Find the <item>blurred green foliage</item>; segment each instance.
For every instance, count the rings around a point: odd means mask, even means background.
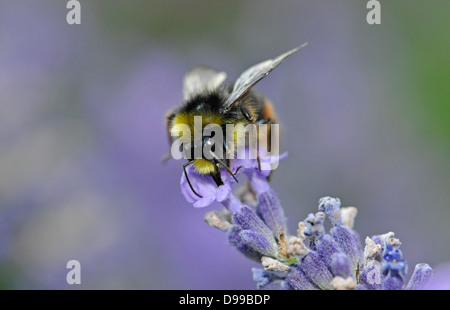
[[[450,148],[450,37],[449,33],[450,21],[448,15],[450,11],[450,1],[433,1],[429,2],[415,1],[413,3],[409,2],[407,6],[398,2],[393,3],[403,26],[402,38],[408,45],[408,52],[405,56],[411,68],[412,76],[404,77],[411,80],[412,84],[411,90],[418,99],[411,104],[415,104],[414,108],[418,115],[418,125],[423,125],[414,130],[419,134],[423,134],[443,144],[446,148]]]

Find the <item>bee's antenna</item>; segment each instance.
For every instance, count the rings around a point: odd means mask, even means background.
[[[186,167],[191,164],[193,163],[191,162],[187,162],[187,163],[183,165],[183,168],[186,179],[191,189],[194,194],[201,198],[203,198],[203,196],[199,195],[194,189],[189,179],[188,175],[186,171]]]

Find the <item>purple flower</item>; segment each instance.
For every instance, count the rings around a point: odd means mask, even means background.
[[[183,173],[180,181],[181,191],[187,201],[197,208],[201,208],[209,206],[216,201],[221,203],[229,210],[235,211],[240,208],[241,203],[231,193],[231,186],[235,183],[235,179],[225,170],[221,170],[221,177],[224,184],[218,187],[211,176],[198,174],[192,166],[187,166],[186,171],[189,181],[187,179],[185,174]],[[260,159],[259,164],[257,159],[236,159],[232,161],[231,170],[236,172],[236,176],[242,173],[247,175],[251,183],[252,189],[258,196],[272,190],[271,189],[266,177],[270,174],[270,165],[274,162],[284,160],[287,156],[287,152],[279,156],[273,156]],[[269,198],[275,201],[274,194],[263,195],[261,199],[265,199]],[[200,197],[193,192],[190,185],[201,197]],[[281,207],[279,207],[280,212],[282,212]],[[285,215],[280,215],[279,219]]]
[[[233,178],[223,172],[222,176],[225,184],[219,187],[206,176],[197,175],[189,168],[187,172],[194,188],[203,198],[197,197],[186,183],[186,179],[182,177],[182,191],[188,201],[193,202],[195,207],[205,207],[216,201],[221,202],[228,210],[224,213],[220,214],[215,211],[209,212],[205,219],[209,225],[227,231],[229,243],[248,258],[261,263],[264,269],[253,268],[252,272],[258,288],[263,288],[271,284],[278,284],[280,288],[304,290],[323,289],[391,290],[408,289],[423,289],[430,281],[433,272],[428,264],[418,264],[409,282],[406,282],[407,264],[399,248],[401,244],[392,232],[366,238],[364,251],[361,246],[359,235],[352,229],[357,212],[355,207],[342,208],[339,198],[324,197],[319,200],[318,213],[309,213],[304,221],[299,222],[296,237],[287,233],[286,218],[275,192],[270,188],[267,171],[260,169],[257,160],[234,160],[231,168],[247,175],[251,185],[242,189],[255,197],[255,206],[246,206],[232,193],[231,186]],[[327,232],[324,223],[327,218],[331,223],[331,228]]]
[[[194,207],[199,208],[207,207],[215,201],[222,202],[228,199],[231,192],[232,177],[224,171],[221,172],[221,177],[225,184],[218,187],[210,175],[201,175],[195,172],[194,168],[191,166],[187,166],[186,171],[189,179],[194,189],[201,197],[198,196],[193,192],[185,175],[183,174],[180,182],[182,193],[187,201],[193,204]]]
[[[235,180],[223,170],[221,175],[224,185],[218,187],[210,176],[199,175],[189,166],[186,171],[192,186],[202,197],[198,197],[191,189],[184,174],[181,180],[181,189],[186,199],[196,207],[206,207],[215,201],[221,202],[232,215],[228,218],[221,218],[214,211],[209,213],[206,218],[208,224],[227,231],[229,243],[248,258],[259,261],[264,257],[277,258],[281,263],[297,261],[287,254],[286,221],[284,213],[274,191],[269,186],[265,192],[259,184],[268,183],[266,176],[258,167],[257,160],[237,160],[232,163],[239,165],[240,169],[234,168],[240,172],[258,179],[258,190],[256,196],[257,202],[256,207],[246,206],[231,192],[231,186]]]

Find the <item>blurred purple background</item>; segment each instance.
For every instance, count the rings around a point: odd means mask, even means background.
[[[264,1],[213,3],[206,1],[136,1],[132,4],[114,0],[81,3],[82,25],[67,25],[65,1],[20,1],[4,0],[0,7],[0,288],[31,289],[255,289],[250,269],[257,266],[229,246],[224,233],[203,222],[205,212],[220,208],[195,209],[185,201],[179,190],[182,163],[174,160],[162,165],[161,159],[169,150],[164,121],[166,111],[182,102],[182,76],[193,65],[203,63],[228,72],[229,78],[234,79],[250,65],[275,56],[307,41],[309,46],[291,57],[256,87],[273,101],[282,123],[282,151],[289,151],[289,156],[275,172],[272,183],[286,212],[290,231],[294,234],[298,222],[317,209],[318,198],[327,195],[339,197],[344,206],[355,205],[359,210],[355,228],[362,237],[393,231],[402,242],[402,250],[412,273],[415,263],[426,262],[435,267],[450,260],[449,204],[446,195],[449,189],[450,127],[448,120],[450,97],[448,89],[450,40],[449,34],[448,1],[408,1],[408,8],[399,3],[382,2],[382,25],[367,25],[365,2],[287,1],[281,4]],[[74,287],[66,283],[66,263],[72,259],[80,260],[82,269],[82,285]]]

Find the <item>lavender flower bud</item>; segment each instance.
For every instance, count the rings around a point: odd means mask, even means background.
[[[349,258],[343,253],[337,253],[332,256],[331,267],[331,269],[334,275],[335,276],[339,276],[343,278],[347,278],[352,276],[351,264]]]
[[[260,262],[261,259],[263,255],[247,244],[242,238],[240,232],[241,234],[241,230],[240,228],[236,226],[232,226],[228,233],[228,239],[229,243],[248,258],[255,261]]]
[[[341,204],[340,199],[327,196],[319,199],[319,211],[320,211],[326,214],[334,225],[341,225],[342,223],[340,212],[340,208]]]
[[[307,278],[311,280],[315,285],[322,289],[334,289],[331,283],[333,276],[325,262],[321,259],[319,254],[314,251],[310,251],[303,259],[300,266]]]
[[[399,275],[390,275],[383,279],[382,288],[384,290],[401,290],[403,287],[404,282],[403,278]]]
[[[424,289],[429,285],[433,272],[432,268],[427,264],[423,263],[415,265],[415,269],[414,272],[406,288],[408,290],[420,290]]]
[[[286,234],[286,219],[283,211],[274,191],[273,190],[269,190],[259,195],[258,196],[258,202],[256,210],[257,214],[263,219],[265,223],[271,230],[274,236],[279,240],[280,234]]]
[[[362,253],[361,247],[358,235],[350,230],[344,226],[335,226],[330,231],[333,238],[338,243],[340,248],[342,252],[346,253],[351,260],[352,268],[354,270],[356,269],[360,261],[361,261]]]
[[[314,215],[315,214],[310,213],[303,223],[305,224],[305,229],[303,230],[303,234],[308,237],[312,237],[313,236],[319,238],[324,234],[324,228],[323,224],[325,216],[325,214],[321,212],[319,212]]]
[[[325,263],[328,265],[326,266],[332,267],[332,263],[334,255],[342,253],[345,256],[342,252],[339,246],[335,240],[329,235],[325,234],[317,243],[315,247],[317,252]],[[337,275],[339,274],[335,274],[333,275]]]
[[[278,248],[276,242],[275,244],[269,240],[262,234],[259,233],[252,230],[243,230],[241,233],[242,240],[252,248],[259,253],[265,256],[273,257],[277,257],[278,253]]]
[[[318,288],[311,282],[303,271],[301,267],[300,266],[296,268],[291,268],[291,270],[288,274],[287,279],[287,283],[293,288],[297,290],[317,290]]]
[[[277,244],[275,240],[272,232],[260,218],[256,214],[252,209],[246,206],[242,206],[237,212],[233,214],[233,220],[235,224],[239,226],[243,230],[250,230],[264,236],[268,240],[272,243],[276,245]]]

